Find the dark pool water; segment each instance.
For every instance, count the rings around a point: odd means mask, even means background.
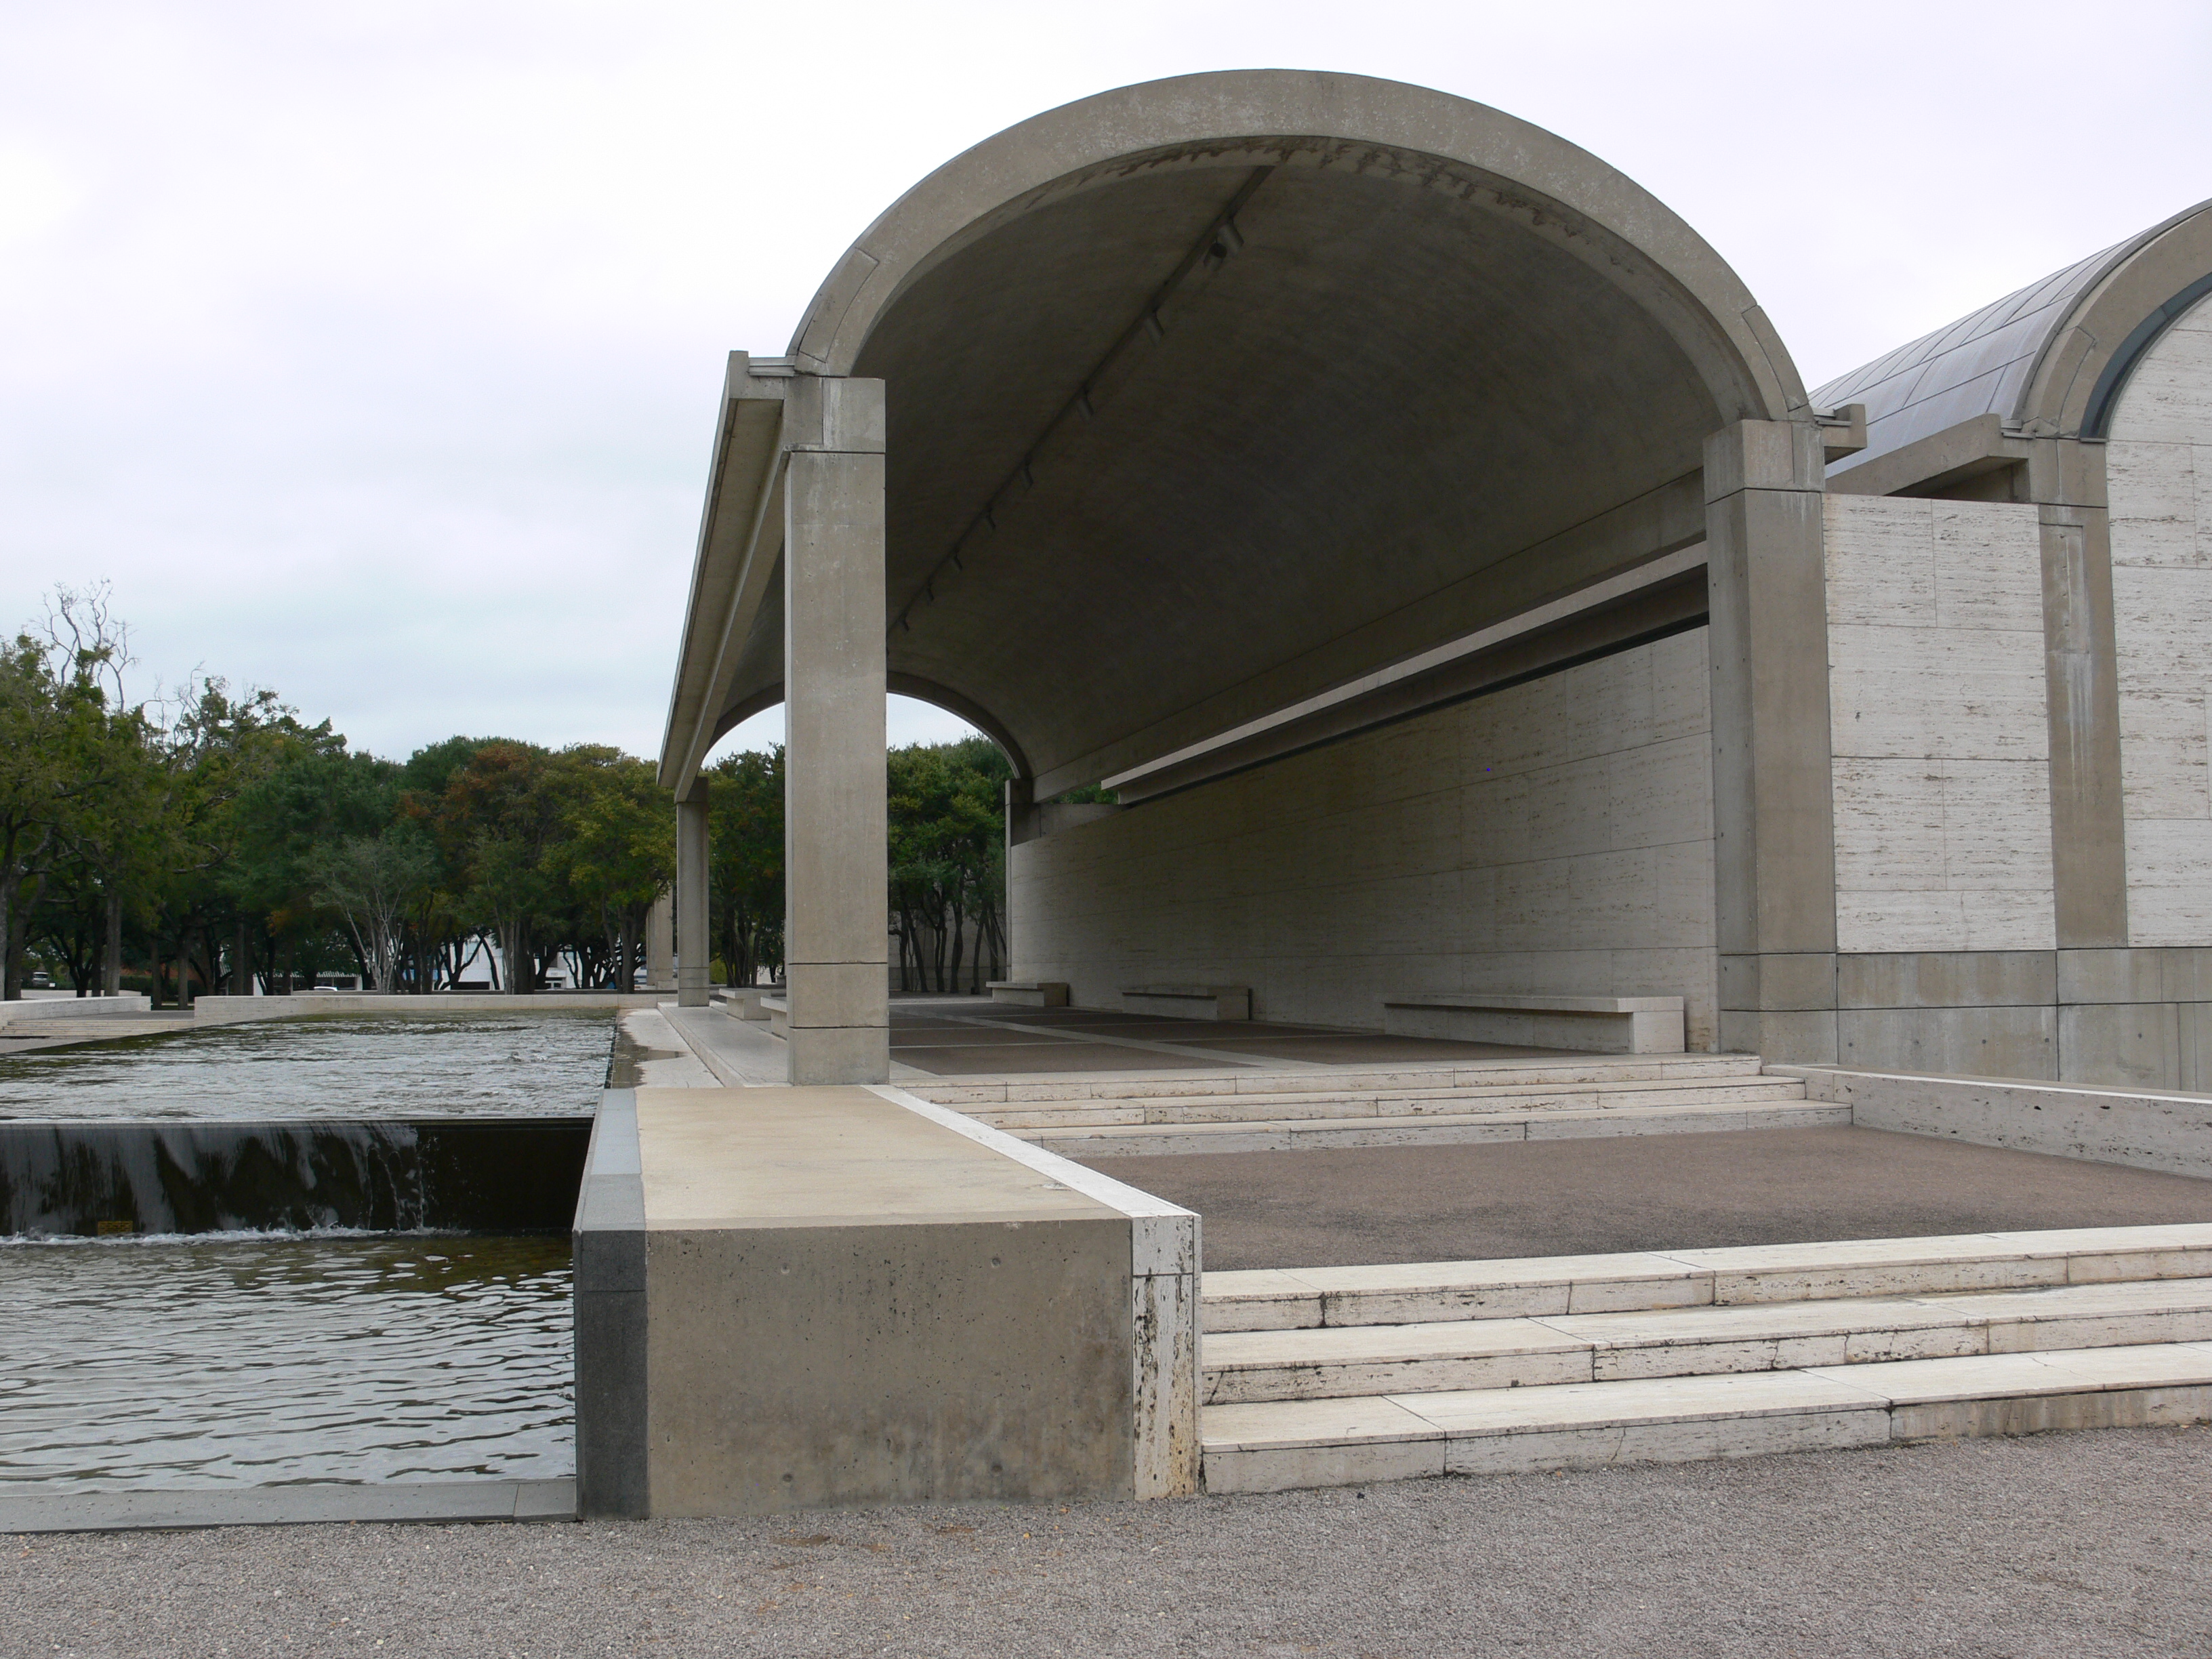
[[[569,1249],[568,1238],[384,1235],[0,1244],[0,1493],[208,1488],[312,1481],[397,1482],[479,1478],[549,1479],[574,1474]]]
[[[0,1117],[337,1118],[489,1114],[536,1115],[587,1115],[595,1109],[606,1070],[614,1019],[607,1010],[532,1011],[512,1013],[319,1015],[163,1034],[0,1058]]]

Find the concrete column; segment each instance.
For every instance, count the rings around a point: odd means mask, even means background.
[[[787,957],[789,1080],[794,1085],[885,1082],[889,1079],[885,723],[884,461],[882,382],[799,375],[786,402],[785,652],[787,709]]]
[[[647,912],[645,927],[646,988],[656,991],[674,989],[673,896],[665,891]]]
[[[2027,468],[2030,497],[2039,507],[2043,569],[2056,937],[2059,948],[2117,948],[2129,943],[2115,630],[2104,445],[2046,438],[2033,443]]]
[[[679,1006],[706,1007],[709,1003],[708,786],[705,777],[696,778],[687,796],[678,803],[677,848],[678,861],[675,915],[677,953],[677,1000]]]
[[[1034,779],[1011,776],[1005,785],[1005,898],[1003,920],[1006,945],[1006,978],[1018,981],[1022,976],[1018,966],[1021,960],[1016,927],[1015,848],[1032,837],[1035,815]]]
[[[1721,1046],[1757,1052],[1773,1060],[1832,1062],[1837,1054],[1835,871],[1823,535],[1824,463],[1821,431],[1809,422],[1743,422],[1715,434],[1705,450]]]

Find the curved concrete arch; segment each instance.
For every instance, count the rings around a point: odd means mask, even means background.
[[[1317,70],[1260,70],[1202,73],[1128,86],[1067,104],[1007,129],[948,161],[902,195],[854,241],[817,293],[793,338],[790,355],[805,369],[824,374],[851,374],[878,319],[915,280],[978,237],[1048,202],[1152,169],[1261,164],[1400,173],[1431,187],[1462,192],[1554,242],[1638,298],[1698,367],[1726,419],[1781,419],[1807,405],[1802,376],[1747,287],[1716,251],[1658,199],[1595,156],[1553,133],[1469,99],[1407,83]]]
[[[789,362],[799,375],[881,380],[887,410],[885,569],[890,668],[995,713],[1003,740],[1048,791],[1091,781],[1290,705],[1699,538],[1704,443],[1733,422],[1808,418],[1799,375],[1743,284],[1695,231],[1638,186],[1576,145],[1495,110],[1437,91],[1357,76],[1267,70],[1184,77],[1106,93],[1021,123],[939,167],[888,210],[839,262],[799,330]],[[764,635],[734,682],[756,686],[781,673]]]
[[[2102,437],[2129,374],[2172,323],[2212,286],[2212,200],[2196,204],[2130,240],[2086,291],[2045,345],[2013,416],[2013,423],[2036,436]]]

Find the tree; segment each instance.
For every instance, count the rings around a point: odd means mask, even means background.
[[[785,837],[784,795],[785,750],[780,744],[765,752],[743,752],[726,757],[709,768],[709,922],[711,936],[719,940],[729,983],[755,984],[763,969],[779,974],[783,967]],[[669,812],[665,795],[660,810]]]
[[[56,854],[67,851],[112,781],[118,754],[111,737],[106,693],[97,677],[103,659],[96,649],[72,654],[26,630],[0,649],[0,997],[20,999],[22,953],[28,937],[30,917]]]
[[[909,988],[957,992],[965,969],[969,992],[981,992],[985,977],[999,977],[1004,960],[1004,786],[1012,769],[994,744],[979,736],[953,743],[896,749],[888,753],[890,903],[898,922],[902,979]]]
[[[584,951],[578,949],[579,983],[605,981],[625,990],[632,984],[647,915],[674,878],[674,825],[670,804],[651,764],[605,746],[576,745],[555,756],[552,776],[560,806],[562,836],[550,860],[575,906],[594,921],[606,944],[605,971],[594,973]]]
[[[426,832],[416,823],[404,820],[387,825],[378,836],[352,836],[333,847],[323,847],[313,866],[319,901],[342,910],[377,992],[390,996],[399,992],[408,915],[422,893],[435,880],[440,861]]]
[[[536,745],[505,740],[484,742],[450,777],[435,811],[439,836],[456,869],[462,914],[491,928],[500,941],[507,993],[522,994],[535,988],[537,966],[530,939],[533,927],[556,908],[556,890],[546,865],[546,852],[559,831],[559,806],[549,785],[548,752]]]

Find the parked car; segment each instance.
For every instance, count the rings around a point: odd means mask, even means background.
[[[34,970],[25,981],[26,988],[44,989],[54,988],[53,981],[46,970]]]

